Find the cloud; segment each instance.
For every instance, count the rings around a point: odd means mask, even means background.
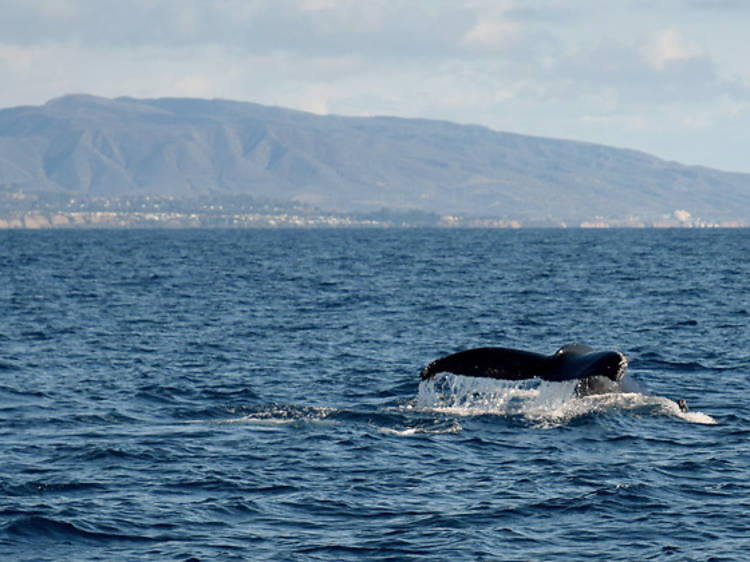
[[[744,0],[686,0],[685,4],[689,8],[708,11],[719,12],[725,11],[728,12],[745,12],[750,11],[750,5]]]
[[[521,25],[505,19],[501,17],[487,18],[480,19],[465,33],[460,42],[460,45],[473,49],[490,52],[500,52],[519,40],[521,35]]]
[[[212,79],[208,76],[195,74],[190,74],[177,79],[174,86],[175,95],[181,97],[211,97],[213,92],[214,86]]]
[[[79,14],[80,10],[80,3],[73,0],[48,0],[35,3],[34,9],[44,19],[53,22],[69,21]]]
[[[11,44],[0,44],[0,63],[6,65],[10,71],[17,73],[27,71],[32,65],[34,58],[33,53],[31,49]]]
[[[640,131],[646,129],[648,121],[644,115],[638,114],[612,114],[608,115],[583,115],[581,120],[584,124],[593,126],[610,128],[614,127],[620,129],[628,131]]]
[[[708,129],[724,121],[734,120],[741,117],[748,111],[748,104],[730,100],[726,97],[707,107],[697,108],[684,112],[681,116],[681,124],[688,129]]]
[[[560,24],[580,16],[573,2],[562,4],[556,4],[552,3],[547,5],[526,3],[517,3],[509,7],[505,14],[506,17],[512,21],[532,23],[547,23]]]
[[[315,11],[332,10],[336,8],[340,3],[338,0],[301,0],[300,5],[300,9],[304,11]]]
[[[639,44],[627,45],[603,39],[594,49],[581,50],[561,59],[556,67],[558,79],[569,81],[568,95],[587,89],[614,89],[621,103],[671,104],[683,101],[708,101],[723,96],[746,98],[749,92],[736,80],[723,78],[719,72],[717,63],[706,55],[706,51],[696,42],[687,40],[672,27],[655,34]]]
[[[213,45],[252,53],[287,52],[301,55],[316,54],[364,53],[375,58],[436,57],[455,49],[482,12],[481,8],[466,8],[444,0],[420,3],[405,0],[360,2],[349,0],[225,0],[221,2],[200,2],[185,0],[133,0],[129,2],[102,2],[98,0],[41,0],[31,3],[0,0],[0,36],[5,42],[23,45],[73,43],[92,48],[117,49],[138,46],[177,48]]]
[[[656,33],[652,38],[643,45],[642,51],[646,59],[656,70],[663,70],[666,63],[674,61],[685,61],[700,58],[705,55],[705,50],[698,42],[689,40],[684,37],[673,27],[669,27]]]

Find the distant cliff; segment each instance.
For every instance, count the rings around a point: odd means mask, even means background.
[[[484,127],[418,119],[324,116],[242,102],[190,99],[105,99],[80,94],[55,99],[40,107],[19,107],[0,110],[0,192],[17,194],[52,193],[58,196],[101,198],[157,196],[181,199],[215,195],[242,196],[311,206],[334,212],[366,213],[382,210],[500,218],[525,223],[651,221],[667,216],[699,217],[709,221],[750,221],[750,174],[731,173],[664,161],[641,152],[579,142],[540,138],[493,131]]]

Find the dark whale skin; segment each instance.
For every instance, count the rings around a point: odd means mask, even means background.
[[[591,348],[580,344],[571,344],[565,346],[548,356],[528,351],[497,347],[485,347],[466,350],[437,359],[422,370],[420,379],[427,380],[442,372],[447,372],[459,375],[517,381],[538,377],[543,380],[557,382],[586,379],[594,377],[604,377],[613,382],[618,382],[625,374],[627,367],[627,358],[619,351],[595,351]]]

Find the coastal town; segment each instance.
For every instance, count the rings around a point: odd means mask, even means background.
[[[296,203],[260,202],[248,197],[225,195],[186,200],[169,197],[148,196],[103,198],[69,197],[59,194],[40,194],[7,191],[0,193],[0,229],[123,228],[386,228],[400,227],[489,228],[556,227],[565,228],[728,228],[749,226],[741,221],[718,222],[700,219],[685,210],[675,210],[655,219],[644,219],[632,216],[623,218],[597,217],[575,223],[557,220],[524,220],[516,218],[472,217],[411,211],[401,212],[389,210],[361,213],[329,212]]]

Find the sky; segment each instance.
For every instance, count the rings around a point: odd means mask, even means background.
[[[69,93],[87,93],[101,96],[221,98],[287,107],[323,114],[417,117],[483,125],[498,131],[580,140],[641,150],[667,160],[750,173],[750,0],[313,0],[0,0],[0,107],[36,105]]]

